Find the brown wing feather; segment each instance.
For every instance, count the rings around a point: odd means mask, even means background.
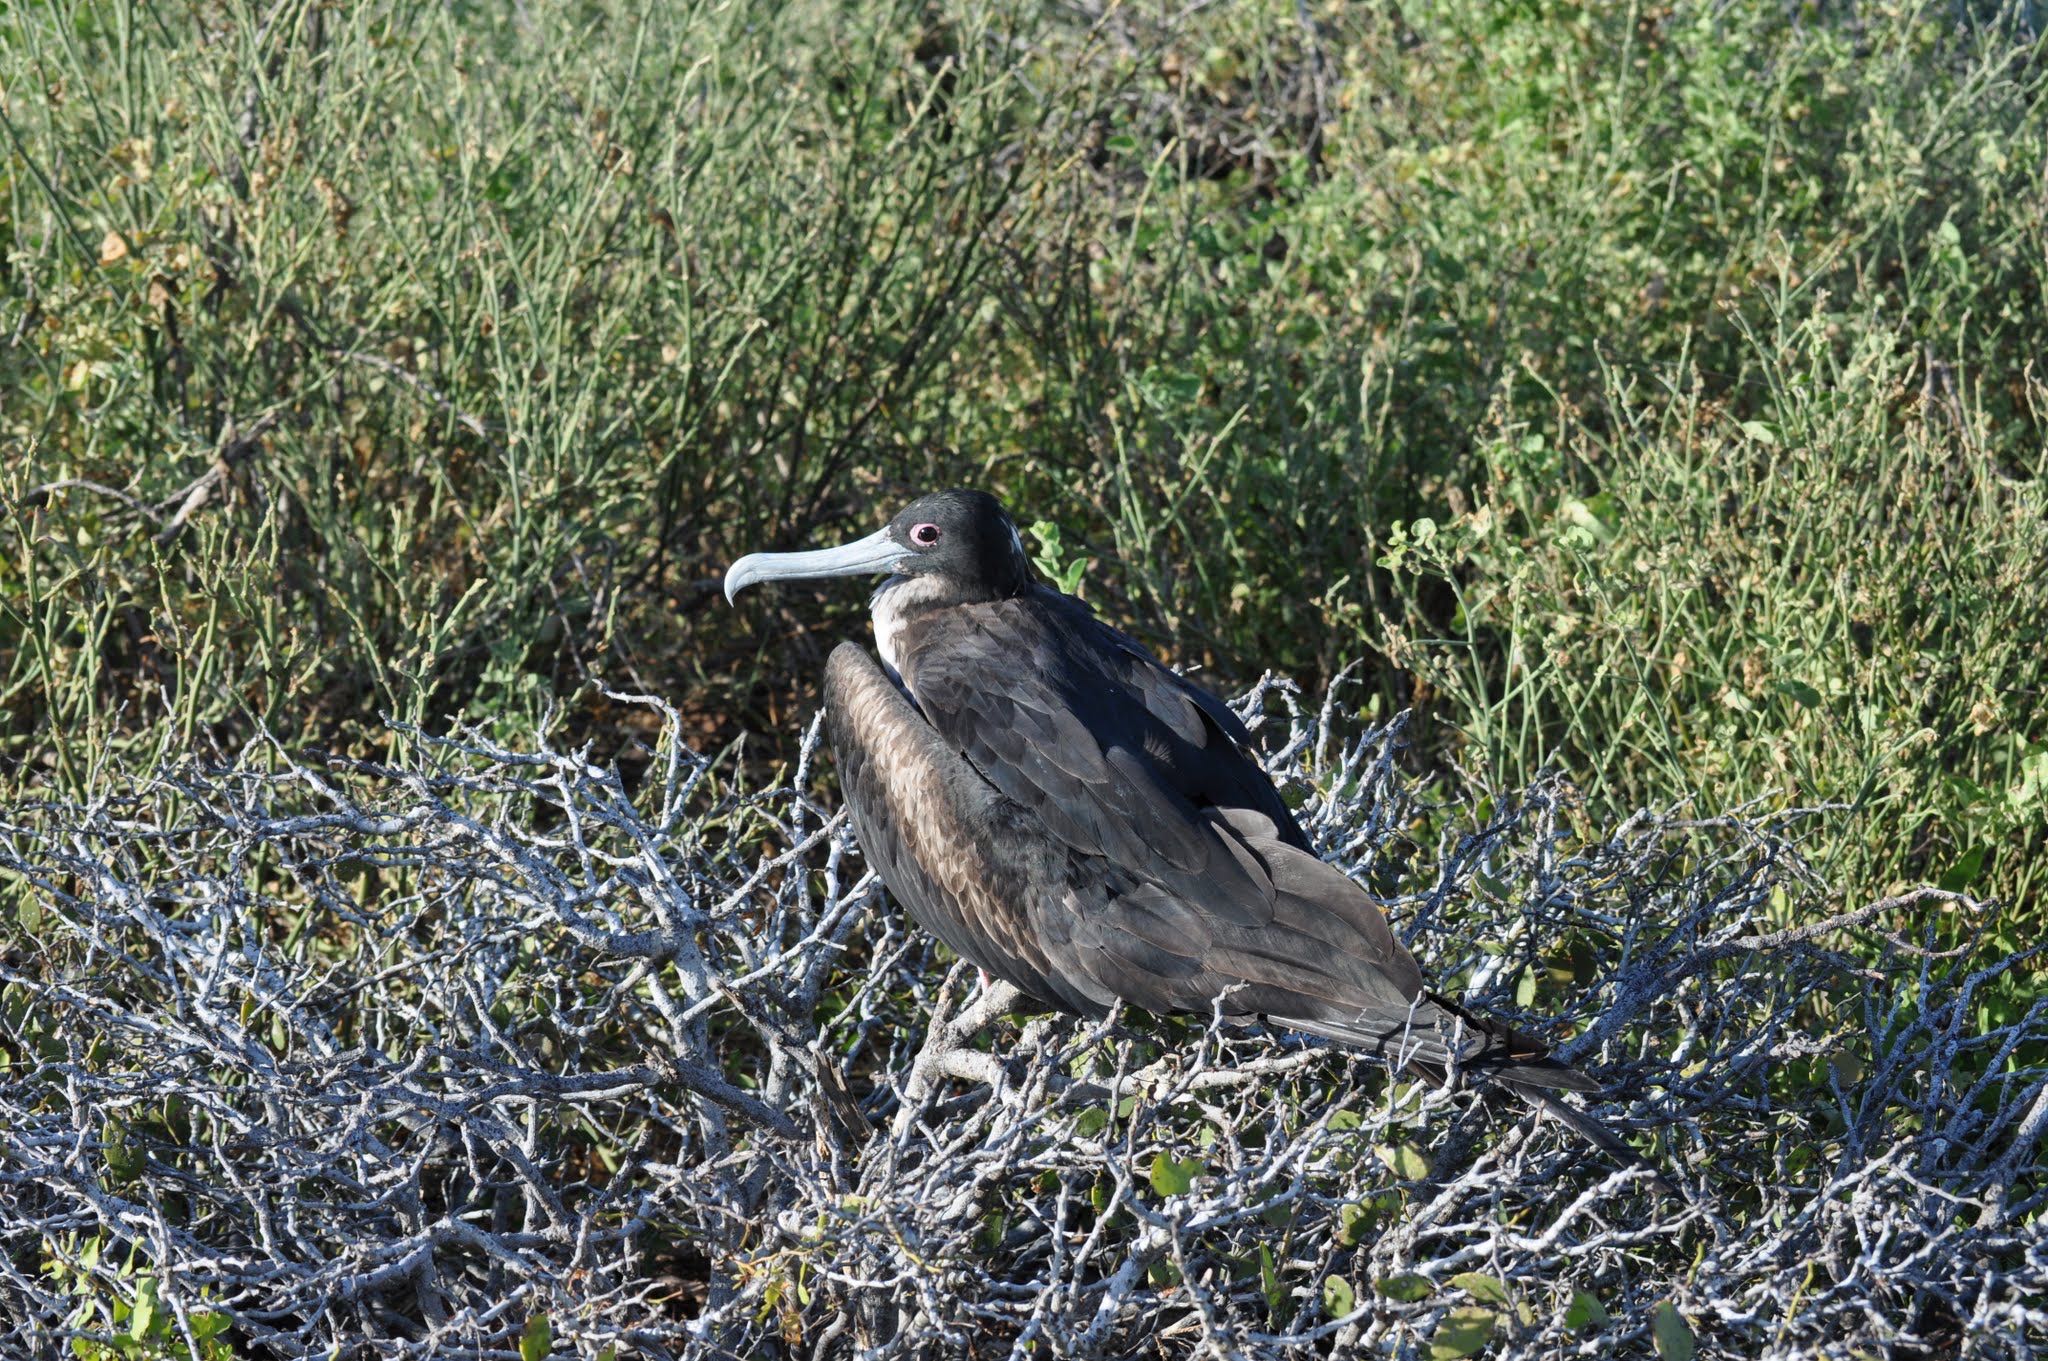
[[[1043,591],[1023,598],[930,611],[905,625],[899,658],[904,691],[857,645],[841,645],[827,669],[827,711],[857,834],[885,881],[914,915],[961,955],[1052,1004],[1096,1015],[1118,1000],[1158,1011],[1256,1015],[1426,1069],[1457,1063],[1535,1087],[1591,1087],[1589,1079],[1543,1058],[1542,1047],[1427,994],[1418,968],[1367,892],[1310,852],[1306,837],[1248,749],[1248,736],[1229,710],[1064,597]]]
[[[1161,888],[1217,919],[1255,928],[1265,923],[1270,895],[1203,819],[1202,810],[1215,807],[1256,808],[1298,839],[1300,831],[1261,768],[1189,687],[1064,596],[1040,594],[931,612],[906,628],[901,667],[904,683],[935,730],[990,784],[1040,822],[1049,834],[1078,856],[1097,857]]]

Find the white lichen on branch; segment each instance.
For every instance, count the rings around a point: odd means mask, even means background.
[[[1730,1354],[1847,1356],[1898,1347],[2021,1356],[2048,1338],[2038,1139],[2048,1125],[2048,1002],[1985,1028],[1976,1003],[2015,959],[1936,949],[1900,929],[1973,904],[1931,890],[1867,904],[1832,904],[1797,843],[1814,810],[1705,818],[1641,813],[1604,838],[1572,833],[1569,790],[1556,781],[1470,808],[1402,773],[1398,726],[1352,738],[1272,685],[1246,703],[1287,726],[1273,768],[1327,853],[1376,891],[1432,976],[1542,1034],[1611,1083],[1597,1113],[1641,1142],[1695,1200],[1675,1205],[1559,1128],[1471,1090],[1415,1087],[1340,1052],[1211,1020],[1030,1018],[1028,1003],[939,958],[867,873],[844,825],[807,795],[816,728],[793,786],[749,794],[680,740],[674,712],[641,698],[662,734],[626,778],[582,752],[410,735],[423,759],[393,767],[257,751],[228,769],[169,769],[86,803],[24,803],[0,812],[0,873],[15,921],[0,964],[0,1351],[44,1356],[74,1337],[107,1337],[147,1282],[172,1354],[224,1335],[248,1356],[505,1354],[542,1314],[558,1347],[646,1356],[1320,1356],[1335,1346],[1397,1356],[1490,1335],[1494,1357],[1601,1356],[1646,1349],[1659,1318]]]

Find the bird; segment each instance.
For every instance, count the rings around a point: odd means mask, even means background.
[[[1255,754],[1252,735],[1228,706],[1036,574],[1013,518],[988,492],[957,487],[916,498],[877,532],[837,548],[741,556],[723,578],[727,602],[758,582],[879,575],[870,606],[875,653],[847,640],[830,652],[822,686],[827,732],[858,845],[893,897],[953,952],[1049,1008],[1099,1019],[1121,1003],[1156,1014],[1216,1014],[1324,1038],[1441,1084],[1452,1070],[1493,1083],[1550,1113],[1614,1157],[1649,1168],[1661,1191],[1674,1188],[1618,1135],[1558,1095],[1596,1091],[1603,1085],[1524,1034],[1434,993],[1370,892],[1320,856]]]

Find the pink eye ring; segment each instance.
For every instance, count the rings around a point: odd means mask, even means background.
[[[913,544],[920,547],[930,547],[936,545],[942,537],[942,530],[935,524],[927,522],[914,525],[910,531],[910,539]]]

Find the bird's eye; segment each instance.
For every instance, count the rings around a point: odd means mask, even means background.
[[[910,539],[914,545],[927,548],[936,545],[942,537],[942,530],[935,524],[926,522],[915,525],[910,532]]]

